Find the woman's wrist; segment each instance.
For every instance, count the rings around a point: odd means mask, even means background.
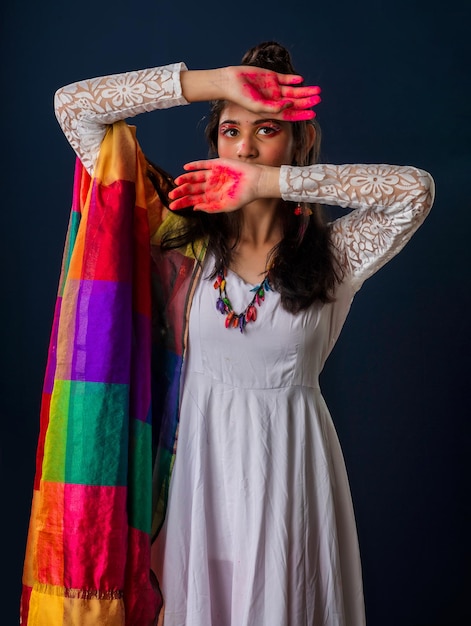
[[[279,184],[280,171],[279,167],[260,165],[261,171],[257,186],[257,196],[261,198],[281,198],[280,183]]]
[[[228,75],[224,68],[216,68],[218,69],[200,70],[185,70],[181,72],[180,78],[183,95],[188,102],[207,101],[224,99],[225,95],[225,86],[229,80]]]

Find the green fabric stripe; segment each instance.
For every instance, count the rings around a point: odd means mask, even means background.
[[[151,526],[151,503],[152,481],[152,462],[151,445],[152,430],[151,425],[139,420],[133,420],[131,425],[130,460],[131,464],[129,468],[128,511],[130,526],[149,534]]]
[[[105,383],[56,380],[51,404],[50,421],[46,443],[44,479],[49,480],[77,484],[85,484],[101,486],[123,486],[127,485],[128,386]]]
[[[54,482],[65,482],[65,466],[66,442],[68,423],[69,404],[70,392],[70,381],[55,381],[52,394],[50,407],[49,420],[45,441],[43,468],[42,469],[42,476],[44,480]]]
[[[63,255],[60,281],[59,288],[59,295],[62,297],[68,273],[70,262],[75,244],[75,243],[81,220],[81,214],[77,212],[72,211],[70,217],[65,246]]]

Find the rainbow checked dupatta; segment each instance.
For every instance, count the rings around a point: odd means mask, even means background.
[[[21,623],[30,626],[78,625],[83,626],[149,626],[155,622],[163,601],[150,576],[150,537],[152,521],[152,466],[157,446],[152,443],[151,376],[151,273],[150,237],[162,223],[162,205],[145,175],[146,162],[136,140],[134,128],[120,122],[110,127],[104,140],[94,176],[90,177],[78,160],[76,166],[72,212],[67,236],[44,383],[34,492],[25,561],[21,605]],[[161,462],[168,473],[173,459],[171,450]]]

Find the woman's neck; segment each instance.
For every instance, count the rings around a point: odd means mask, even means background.
[[[267,264],[271,250],[278,244],[282,237],[282,224],[280,216],[280,207],[279,200],[265,200],[251,203],[241,209],[240,237],[234,249],[230,268],[250,284],[257,284],[263,279],[268,269]]]
[[[282,225],[280,215],[280,202],[278,199],[256,200],[241,209],[240,235],[239,242],[255,250],[259,248],[264,248],[268,245],[272,247],[278,243],[282,236]]]

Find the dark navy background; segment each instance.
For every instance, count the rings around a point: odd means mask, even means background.
[[[291,50],[299,72],[323,89],[323,102],[316,108],[323,133],[323,161],[412,164],[430,171],[436,182],[436,200],[432,213],[404,251],[363,286],[320,381],[342,444],[351,483],[361,547],[368,626],[429,626],[471,623],[470,588],[470,371],[470,202],[471,162],[469,2],[394,0],[277,3],[193,1],[38,2],[5,0],[0,11],[2,149],[1,217],[2,319],[1,424],[3,579],[2,625],[16,624],[34,468],[41,389],[64,240],[70,208],[74,155],[53,116],[53,94],[59,86],[79,79],[184,60],[191,70],[237,64],[246,49],[259,41],[276,38]],[[206,103],[136,117],[139,139],[148,156],[176,175],[185,161],[207,156],[203,136]]]

